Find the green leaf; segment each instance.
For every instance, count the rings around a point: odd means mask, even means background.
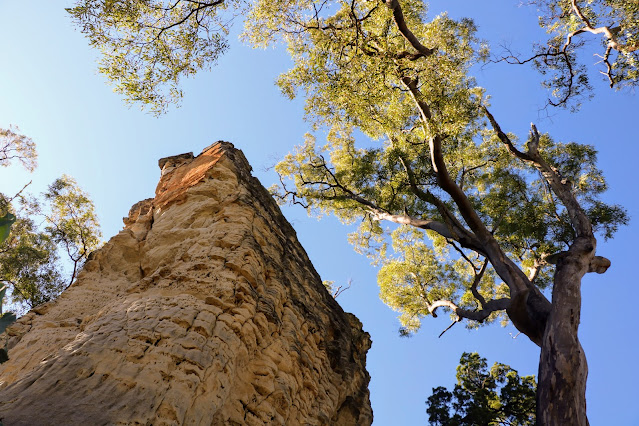
[[[4,314],[0,317],[0,334],[4,332],[8,326],[9,326],[16,321],[16,316],[13,312],[9,312]]]
[[[0,218],[0,243],[4,242],[8,238],[10,230],[11,225],[16,221],[16,216],[11,213],[8,213],[1,217]]]

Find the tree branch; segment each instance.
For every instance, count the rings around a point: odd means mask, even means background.
[[[418,198],[435,206],[439,212],[446,225],[448,226],[451,237],[447,237],[459,241],[466,240],[466,245],[481,246],[475,235],[470,231],[468,231],[442,201],[429,191],[422,190],[417,184],[414,173],[408,162],[407,163],[400,154],[399,159],[407,174],[411,190]],[[440,234],[446,237],[446,235]]]
[[[450,228],[445,223],[434,220],[422,219],[412,217],[406,214],[399,215],[391,214],[377,207],[373,207],[367,204],[368,208],[368,211],[375,220],[386,220],[394,223],[411,226],[422,229],[435,231],[444,238],[459,241],[459,236],[450,232]],[[470,242],[466,241],[463,246],[483,254],[483,250],[477,241]],[[348,197],[363,204],[365,203],[358,200],[353,197]]]
[[[413,48],[419,52],[419,56],[415,57],[414,54],[411,60],[417,59],[419,57],[426,57],[435,53],[437,49],[425,47],[417,38],[407,26],[403,14],[401,7],[398,0],[385,0],[386,5],[393,13],[393,18],[399,31],[406,40],[410,43]]]
[[[512,155],[522,160],[529,162],[538,170],[565,207],[571,220],[571,223],[578,237],[582,236],[584,237],[593,238],[593,234],[592,227],[589,220],[572,191],[572,186],[570,182],[562,177],[559,171],[544,160],[539,153],[538,149],[540,137],[535,125],[531,124],[530,138],[527,152],[523,152],[517,149],[512,143],[508,137],[501,129],[495,119],[486,107],[482,107],[492,126],[498,137]]]
[[[10,280],[3,280],[1,281],[6,282],[12,285],[14,291],[17,291],[20,295],[23,298],[24,302],[28,304],[30,308],[33,308],[34,306],[33,302],[30,297],[29,297],[24,293],[20,287],[17,282]]]
[[[32,181],[30,181],[21,188],[14,196],[7,200],[7,204],[9,204],[15,199],[21,196],[21,194],[31,183],[32,185]]]
[[[535,262],[530,273],[528,277],[530,281],[534,283],[534,282],[537,278],[544,264],[537,259],[535,259]]]
[[[474,279],[472,284],[470,288],[472,294],[478,301],[483,310],[486,304],[486,299],[480,294],[477,288],[481,280],[482,279],[488,263],[488,259],[485,259],[481,268],[480,271],[475,273]]]
[[[611,28],[607,26],[593,27],[589,19],[585,16],[575,0],[571,0],[571,6],[576,16],[584,23],[584,27],[575,31],[569,35],[569,37],[584,32],[589,32],[596,35],[603,34],[606,38],[608,40],[607,47],[624,53],[629,53],[639,49],[639,46],[631,46],[620,44],[616,36],[620,29],[619,27],[615,27]],[[566,42],[570,44],[570,37]]]
[[[600,256],[594,256],[590,263],[588,272],[595,272],[599,274],[604,274],[611,265],[610,260],[604,257]]]
[[[532,159],[532,164],[537,168],[548,183],[557,197],[561,200],[567,211],[574,229],[578,237],[594,238],[591,224],[585,212],[581,207],[572,190],[572,186],[571,182],[563,178],[558,170],[547,163],[541,156],[538,151],[539,140],[540,136],[535,125],[531,123],[530,141],[528,145],[528,154]]]
[[[451,309],[458,317],[476,321],[483,322],[488,316],[494,312],[507,309],[510,305],[511,299],[507,298],[501,298],[488,301],[481,310],[476,311],[472,311],[458,307],[456,304],[448,300],[441,300],[434,302],[428,306],[429,312],[433,317],[437,317],[436,310],[439,308],[443,307]]]
[[[297,204],[301,206],[305,209],[309,209],[310,205],[303,202],[303,197],[299,197],[299,195],[297,192],[288,190],[284,182],[282,175],[278,173],[278,176],[283,190],[285,194],[281,195],[277,192],[272,194],[274,197],[283,202],[290,196],[293,204]]]
[[[611,265],[611,261],[605,257],[599,256],[594,256],[590,262],[589,267],[587,272],[595,272],[599,274],[604,274]],[[552,255],[548,256],[544,259],[547,263],[552,264],[557,264],[561,256],[565,256],[566,252],[560,252]]]
[[[181,19],[163,27],[157,27],[153,25],[142,25],[152,29],[159,30],[158,34],[155,36],[155,40],[158,40],[164,32],[170,29],[180,25],[187,21],[193,14],[197,14],[200,10],[208,8],[217,6],[224,3],[224,0],[218,0],[210,3],[196,2],[190,2],[196,4],[199,6],[190,10],[188,14]]]
[[[518,265],[513,262],[503,251],[499,244],[478,215],[470,201],[462,190],[451,178],[446,167],[443,155],[441,135],[435,134],[428,138],[433,168],[436,174],[439,186],[450,195],[463,218],[477,238],[481,245],[483,253],[489,260],[496,272],[509,287],[511,299],[501,303],[502,309],[508,309],[508,315],[519,330],[523,332],[536,344],[541,345],[541,340],[545,326],[545,320],[550,309],[550,302],[528,278]],[[417,81],[409,77],[402,77],[402,81],[410,92],[416,104],[424,124],[427,128],[431,127],[432,115],[417,86]],[[470,319],[480,318],[485,319],[490,313],[490,304],[495,305],[495,300],[487,303],[480,313],[470,313]],[[511,142],[510,147],[515,149]]]
[[[440,338],[449,330],[456,324],[461,321],[461,317],[458,317],[454,320],[453,320],[451,324],[439,334],[438,338]]]
[[[492,239],[491,234],[476,212],[472,205],[464,193],[449,175],[444,159],[442,149],[442,137],[438,133],[428,138],[431,156],[431,162],[436,175],[439,186],[450,195],[457,206],[463,218],[471,229],[479,239],[483,243]],[[432,114],[429,107],[423,99],[416,80],[408,77],[403,77],[402,81],[406,86],[410,92],[417,106],[425,126],[430,127],[430,123],[432,119]]]
[[[504,133],[499,125],[496,121],[494,117],[485,106],[481,106],[483,110],[490,122],[496,134],[500,140],[506,147],[509,152],[516,157],[523,160],[528,161],[534,161],[528,154],[521,151],[516,148],[508,136]]]
[[[365,207],[365,209],[375,220],[386,220],[395,223],[413,226],[422,229],[426,229],[434,231],[446,238],[454,239],[464,246],[485,256],[485,252],[479,240],[471,233],[460,227],[461,235],[451,231],[451,227],[447,223],[443,223],[435,220],[423,219],[412,217],[407,214],[394,214],[355,193],[340,183],[334,173],[328,167],[321,156],[323,163],[316,164],[310,163],[314,167],[322,167],[335,183],[323,182],[302,182],[308,184],[320,183],[338,189],[342,192],[343,196],[356,202]],[[454,217],[451,213],[450,216]]]
[[[523,65],[535,60],[543,60],[547,66],[550,59],[558,59],[562,60],[566,68],[565,73],[567,74],[565,87],[563,90],[563,96],[554,102],[551,97],[547,100],[547,104],[555,107],[567,104],[569,99],[575,95],[575,78],[577,74],[568,52],[567,48],[571,45],[567,42],[561,50],[557,46],[549,45],[546,50],[523,60],[520,59],[508,49],[504,49],[508,52],[508,56],[504,56],[497,60],[491,60],[492,63],[504,62],[511,64]]]

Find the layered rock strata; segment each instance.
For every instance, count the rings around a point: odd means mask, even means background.
[[[177,425],[366,425],[372,422],[365,357],[372,342],[355,316],[344,312],[325,289],[290,225],[261,183],[250,174],[250,167],[242,153],[227,142],[218,142],[196,156],[185,154],[160,160],[162,175],[154,197],[135,204],[124,221],[125,228],[91,256],[74,284],[55,301],[32,310],[6,331],[10,360],[0,366],[0,417],[5,425]]]

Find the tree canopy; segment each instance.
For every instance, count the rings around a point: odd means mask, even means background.
[[[487,425],[522,426],[535,424],[535,397],[536,383],[533,376],[521,376],[509,366],[497,362],[488,371],[486,359],[475,353],[462,353],[457,371],[457,383],[451,392],[442,386],[433,389],[432,395],[427,400],[427,412],[429,416],[429,424],[439,426],[468,426]]]
[[[37,167],[37,154],[35,144],[32,139],[21,133],[18,127],[11,127],[7,129],[0,128],[0,166],[5,167],[9,167],[14,160],[20,162],[25,169],[32,171]]]
[[[548,103],[555,106],[575,105],[570,100],[591,93],[591,87],[587,64],[595,62],[599,72],[604,75],[610,86],[620,88],[637,85],[639,81],[639,5],[635,1],[617,0],[592,0],[588,1],[566,0],[557,1],[545,0],[531,0],[529,3],[537,7],[540,14],[540,26],[548,31],[550,38],[546,43],[537,45],[535,55],[526,60],[509,54],[503,58],[508,62],[517,63],[533,61],[534,65],[544,74],[550,74],[544,85],[553,91],[553,97]],[[587,48],[594,43],[599,46]]]
[[[99,246],[101,234],[99,224],[93,203],[85,192],[81,190],[73,178],[64,175],[54,181],[39,198],[24,193],[24,189],[10,198],[5,194],[0,193],[0,217],[10,213],[14,220],[6,239],[0,243],[0,282],[10,290],[10,301],[22,311],[54,299],[67,287],[72,283],[79,269],[86,260],[89,254]],[[16,129],[0,130],[0,140],[5,152],[15,153],[0,160],[0,164],[5,165],[11,157],[18,160],[31,172],[36,165],[36,154],[35,145],[31,139],[14,131]]]
[[[515,260],[504,269],[517,268],[540,300],[546,299],[539,292],[552,282],[552,256],[568,249],[577,234],[566,204],[577,204],[596,231],[609,238],[626,219],[623,209],[603,203],[599,199],[607,184],[596,166],[596,149],[576,142],[560,143],[533,128],[528,138],[528,153],[520,151],[516,137],[505,134],[489,111],[486,94],[468,75],[468,69],[483,58],[484,52],[471,21],[456,22],[443,15],[424,22],[423,4],[415,1],[394,9],[380,5],[360,10],[345,2],[330,18],[311,17],[305,23],[292,18],[282,31],[295,61],[295,66],[278,80],[284,92],[293,96],[298,89],[305,92],[308,118],[318,127],[328,128],[327,143],[318,146],[313,135],[308,135],[305,143],[276,167],[281,176],[291,179],[295,189],[281,191],[280,197],[303,202],[311,212],[334,214],[345,222],[361,224],[350,240],[382,266],[379,273],[382,299],[403,313],[402,321],[409,331],[417,329],[420,319],[441,307],[453,310],[460,317],[480,322],[492,319],[510,303],[508,286],[496,279],[496,266],[487,264],[488,245],[498,244],[501,257]],[[275,15],[266,11],[255,22],[255,38],[265,41],[282,23],[271,23]],[[543,173],[556,174],[557,183],[571,182],[571,200],[564,200],[552,190]],[[440,47],[436,50],[412,45],[409,40],[419,36]],[[354,134],[356,130],[377,142],[357,147]],[[401,225],[397,228],[383,227],[383,221]],[[490,244],[482,243],[477,233],[484,233]],[[410,22],[411,33],[400,30]],[[391,25],[398,15],[402,24]]]
[[[219,15],[230,6],[237,8],[240,4],[235,1],[216,0],[211,2],[188,0],[134,0],[130,1],[116,0],[98,1],[82,0],[67,10],[87,37],[91,45],[102,52],[99,71],[115,84],[116,91],[123,94],[128,101],[150,105],[153,112],[163,112],[171,102],[176,102],[182,95],[179,85],[180,79],[195,74],[198,70],[209,68],[228,47],[225,36],[228,32],[229,16]]]
[[[101,52],[99,69],[129,103],[147,107],[154,113],[161,113],[182,97],[179,81],[213,65],[229,47],[227,38],[232,24],[241,14],[246,16],[244,37],[254,45],[263,47],[281,35],[288,39],[296,33],[290,31],[292,22],[302,23],[314,14],[323,19],[326,11],[336,7],[330,3],[306,1],[284,3],[248,2],[237,0],[196,1],[192,0],[77,0],[74,7],[67,9],[76,25],[86,36],[92,46]],[[591,87],[587,64],[593,63],[589,56],[583,59],[583,54],[595,54],[595,62],[602,64],[600,71],[613,87],[635,86],[639,80],[637,57],[638,47],[639,9],[635,3],[619,0],[592,0],[587,2],[574,0],[530,0],[521,6],[536,7],[541,27],[547,30],[550,38],[543,43],[535,43],[532,55],[527,56],[506,50],[496,53],[492,60],[523,64],[531,63],[549,77],[543,85],[552,91],[548,103],[555,106],[577,106],[580,98],[589,94]],[[587,48],[592,40],[599,40],[603,48],[592,50]],[[444,50],[450,39],[440,38],[436,48]],[[422,3],[421,9],[424,14],[427,8]],[[353,2],[353,11],[359,7]],[[432,31],[427,37],[436,35]]]

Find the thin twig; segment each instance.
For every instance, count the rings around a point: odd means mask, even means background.
[[[461,321],[461,318],[459,317],[456,318],[446,329],[442,331],[438,337],[439,338],[441,338],[443,335],[445,333],[450,329],[457,323]]]

